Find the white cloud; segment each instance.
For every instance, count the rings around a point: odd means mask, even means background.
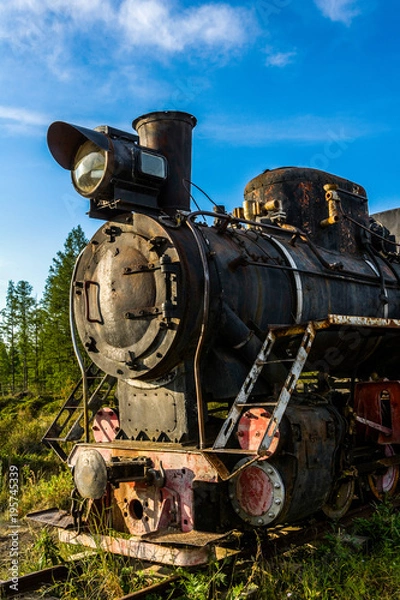
[[[124,31],[130,44],[134,46],[156,46],[168,52],[182,51],[189,47],[200,44],[210,47],[229,47],[241,45],[248,39],[248,31],[246,25],[250,24],[250,13],[242,8],[234,8],[226,4],[218,3],[210,3],[194,8],[182,10],[175,4],[175,8],[160,0],[125,0],[120,9],[118,17],[120,26]]]
[[[38,112],[23,108],[17,107],[0,105],[0,120],[2,131],[12,135],[23,133],[26,134],[31,134],[37,131],[38,129],[48,125],[50,118],[46,115]]]
[[[118,3],[110,0],[15,0],[0,3],[0,40],[4,40],[17,50],[36,51],[38,55],[47,54],[53,57],[61,54],[60,48],[65,45],[64,41],[75,34],[84,32],[102,40],[111,36],[117,40],[113,47],[152,49],[169,53],[182,52],[194,47],[201,51],[239,47],[250,40],[255,27],[251,10],[243,7],[234,7],[222,2],[209,2],[185,9],[183,2],[173,1],[167,3],[162,0],[124,0]]]
[[[357,5],[359,0],[314,0],[316,5],[321,11],[324,16],[336,22],[341,22],[349,26],[354,17],[358,16],[361,12],[360,8]]]
[[[266,62],[266,66],[277,67],[282,68],[292,63],[296,55],[296,51],[280,52],[275,52],[268,50]]]
[[[48,123],[48,117],[40,113],[23,108],[0,105],[0,120],[3,120],[11,122],[15,121],[24,125],[42,126]]]

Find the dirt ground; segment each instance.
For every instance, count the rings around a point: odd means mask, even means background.
[[[23,519],[18,522],[18,527],[12,527],[8,521],[0,520],[0,580],[8,580],[11,576],[11,569],[13,559],[18,561],[18,567],[19,575],[23,575],[25,572],[34,570],[35,567],[32,553],[36,538],[36,532],[41,526]]]
[[[18,528],[11,529],[9,521],[0,520],[0,581],[6,581],[12,578],[12,560],[17,558],[11,554],[17,549],[18,571],[19,575],[23,575],[29,572],[32,572],[38,568],[35,563],[36,555],[35,557],[34,547],[38,532],[40,531],[40,525],[23,519],[18,522]],[[43,596],[43,594],[25,593],[17,597],[26,600],[36,600],[40,599],[51,600],[58,600],[52,596]],[[17,531],[18,535],[13,538],[18,540],[18,546],[12,544],[12,538],[9,534],[15,534]]]

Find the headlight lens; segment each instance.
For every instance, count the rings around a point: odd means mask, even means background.
[[[107,168],[106,151],[102,149],[91,141],[86,141],[79,149],[75,158],[72,170],[72,178],[74,184],[80,193],[85,194],[91,194],[98,186],[103,179]]]

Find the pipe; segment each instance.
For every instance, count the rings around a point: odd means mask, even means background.
[[[337,191],[337,186],[333,184],[328,184],[324,186],[325,192],[326,190],[325,197],[328,204],[328,217],[320,222],[320,226],[324,228],[337,223],[340,219],[340,197]]]
[[[225,301],[223,304],[221,323],[221,334],[230,347],[240,354],[244,361],[249,364],[253,364],[257,357],[262,345],[261,341],[254,333],[230,307]],[[282,365],[280,361],[276,361],[276,356],[271,353],[269,362],[265,365],[261,375],[269,383],[283,383],[287,375],[287,369]]]
[[[172,215],[177,210],[190,211],[190,191],[185,184],[185,180],[191,181],[192,130],[197,122],[196,118],[188,113],[177,111],[160,111],[143,115],[134,120],[132,124],[134,128],[138,133],[140,145],[155,150],[167,158],[168,164],[168,175],[167,180],[161,189],[158,198],[159,208]]]
[[[194,361],[194,380],[196,393],[199,441],[199,448],[202,449],[205,447],[205,433],[204,410],[202,389],[201,380],[201,368],[200,364],[202,351],[205,339],[206,327],[208,323],[210,298],[210,277],[207,256],[204,241],[194,222],[189,214],[187,221],[188,226],[192,233],[197,245],[202,263],[204,280],[203,303],[203,311],[201,327],[199,338],[197,344]]]
[[[88,384],[86,371],[83,358],[80,352],[78,342],[74,316],[74,298],[73,296],[75,279],[79,263],[85,249],[83,249],[78,256],[74,268],[71,280],[70,291],[70,307],[69,316],[71,335],[73,347],[82,376],[82,400],[83,406],[84,428],[84,439],[85,443],[89,443],[89,426],[88,403]]]

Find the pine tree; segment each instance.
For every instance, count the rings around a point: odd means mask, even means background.
[[[43,306],[46,316],[46,321],[44,325],[42,342],[45,374],[47,384],[52,386],[54,391],[60,391],[78,372],[72,346],[69,322],[69,306],[70,284],[75,262],[81,250],[87,243],[82,227],[78,226],[69,233],[65,242],[63,251],[59,251],[53,260],[46,283],[43,301]]]
[[[32,354],[33,345],[32,342],[32,325],[34,308],[36,303],[32,295],[33,287],[26,281],[19,281],[15,288],[16,314],[17,338],[17,347],[19,352],[22,370],[22,384],[24,392],[28,389],[29,375],[29,361]]]
[[[6,346],[8,354],[9,372],[11,387],[11,392],[14,393],[16,388],[17,369],[18,365],[17,340],[17,300],[16,296],[15,285],[13,281],[9,281],[7,290],[6,301],[6,307],[1,312],[1,330],[4,342]]]
[[[9,390],[10,376],[10,365],[8,353],[6,345],[3,340],[0,336],[0,394],[4,396]]]

